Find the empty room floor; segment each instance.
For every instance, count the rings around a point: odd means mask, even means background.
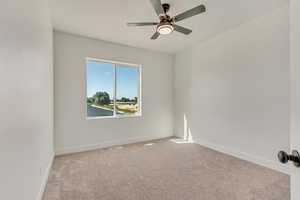
[[[178,139],[172,138],[148,142],[115,147],[56,157],[52,168],[44,196],[44,200],[290,200],[290,189],[289,176],[269,169],[204,147],[197,144],[185,143]]]

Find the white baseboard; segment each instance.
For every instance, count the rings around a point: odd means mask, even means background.
[[[251,155],[247,153],[243,152],[233,149],[223,146],[215,144],[206,141],[200,140],[202,141],[193,141],[194,143],[210,148],[219,152],[227,154],[238,158],[244,160],[269,168],[275,170],[289,175],[290,173],[290,169],[288,165],[284,165],[278,162],[267,160],[263,158]]]
[[[39,194],[38,192],[37,200],[42,200],[44,192],[45,192],[46,186],[48,181],[49,173],[50,175],[50,170],[51,170],[55,155],[54,153],[54,151],[50,157],[50,160],[45,170],[45,172],[43,176],[42,183],[40,187]]]
[[[169,135],[161,137],[155,137],[151,136],[147,137],[135,138],[124,140],[108,141],[96,144],[84,145],[73,147],[68,148],[60,149],[55,150],[55,155],[63,155],[73,153],[75,153],[87,151],[98,149],[105,148],[113,146],[122,145],[133,143],[142,142],[152,140],[161,139],[169,137],[173,137],[173,134],[172,134],[170,135]]]

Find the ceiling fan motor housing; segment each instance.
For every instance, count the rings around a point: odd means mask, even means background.
[[[173,23],[174,21],[169,15],[165,14],[166,15],[161,15],[160,18],[160,23]]]

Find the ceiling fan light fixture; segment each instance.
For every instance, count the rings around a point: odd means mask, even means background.
[[[157,33],[158,32],[163,35],[167,35],[173,32],[174,31],[174,27],[170,24],[160,24],[162,25],[158,25],[157,29]]]

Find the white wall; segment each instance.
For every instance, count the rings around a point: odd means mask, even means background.
[[[60,32],[55,32],[54,37],[55,94],[55,150],[57,154],[84,150],[111,145],[165,137],[173,135],[172,110],[172,56],[164,54],[102,41],[82,37]],[[133,118],[111,119],[103,119],[85,120],[85,113],[86,104],[85,99],[85,57],[90,57],[130,63],[142,64],[142,99],[143,103],[142,107],[143,113],[142,117]]]
[[[14,0],[6,0],[1,1],[0,12],[0,101],[0,170],[0,199],[13,200],[34,200],[39,199],[47,174],[48,167],[53,155],[53,137],[52,115],[53,111],[52,100],[53,96],[52,63],[52,29],[50,21],[48,6],[46,0],[28,0],[24,1]]]
[[[291,135],[290,139],[291,143],[291,150],[296,150],[300,151],[300,92],[299,88],[300,84],[300,11],[299,13],[300,5],[300,0],[291,0],[290,3],[290,50],[291,80],[290,84],[291,86],[291,104],[290,108],[291,112],[291,129],[290,131]],[[300,183],[300,173],[299,168],[294,167],[292,163],[290,163],[292,167],[291,176],[291,200],[296,200],[300,199],[300,189],[299,191]]]
[[[197,44],[177,54],[175,59],[174,80],[174,88],[175,132],[177,136],[183,137],[185,133],[190,133],[195,141],[222,151],[278,169],[285,170],[276,160],[278,150],[284,150],[289,151],[289,11],[288,6],[275,10],[227,32],[223,33],[204,43]]]

